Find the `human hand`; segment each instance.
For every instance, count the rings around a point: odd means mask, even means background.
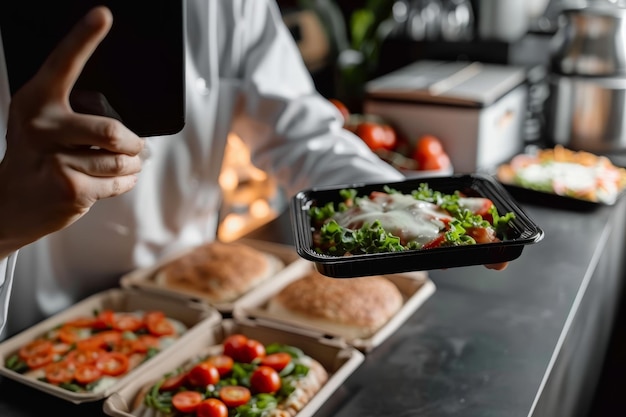
[[[35,76],[13,96],[9,111],[6,152],[0,167],[0,259],[23,246],[73,223],[89,211],[92,205],[98,200],[119,195],[132,189],[136,182],[136,175],[141,169],[140,153],[145,142],[115,119],[102,116],[75,113],[70,104],[70,93],[86,62],[112,26],[112,15],[107,8],[99,7],[92,10],[75,26],[50,55]]]

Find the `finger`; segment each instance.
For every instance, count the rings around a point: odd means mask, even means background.
[[[110,10],[105,7],[97,7],[89,11],[85,17],[76,24],[47,58],[38,75],[48,81],[46,84],[50,92],[58,98],[68,99],[71,90],[83,69],[86,63],[101,41],[107,34],[112,24],[112,16]]]
[[[66,154],[60,155],[61,162],[74,170],[93,177],[108,177],[132,175],[138,174],[141,170],[142,166],[142,158],[139,156],[133,156],[105,151],[89,150],[84,150]]]
[[[73,113],[65,115],[61,120],[60,125],[55,127],[62,131],[62,146],[67,148],[90,147],[95,147],[116,153],[121,153],[133,156],[139,154],[143,150],[145,141],[117,120],[106,117],[100,116]],[[58,130],[52,128],[50,131],[51,138],[50,143],[59,136]]]
[[[87,177],[83,178],[84,183],[88,186],[89,194],[82,197],[86,200],[83,203],[85,207],[89,207],[98,200],[117,196],[127,192],[134,188],[137,182],[137,176],[133,175],[126,175],[128,176],[106,177]]]

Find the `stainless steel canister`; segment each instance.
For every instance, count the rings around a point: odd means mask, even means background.
[[[582,6],[563,11],[561,26],[554,36],[551,53],[550,98],[548,108],[548,140],[576,149],[599,153],[626,152],[626,8],[607,1],[587,1]]]

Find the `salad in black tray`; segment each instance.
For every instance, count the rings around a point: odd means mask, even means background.
[[[299,255],[315,262],[319,271],[329,276],[347,277],[482,264],[492,269],[504,269],[510,260],[517,258],[521,253],[523,245],[541,240],[543,233],[513,200],[504,188],[490,177],[476,174],[404,182],[392,184],[359,185],[304,191],[294,198],[293,218],[296,225],[296,245]]]

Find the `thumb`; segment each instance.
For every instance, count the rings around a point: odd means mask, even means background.
[[[35,77],[42,81],[43,87],[55,98],[68,100],[70,92],[81,73],[85,65],[99,44],[109,31],[113,20],[111,12],[108,8],[101,6],[89,11],[83,19],[79,21],[50,54]]]

